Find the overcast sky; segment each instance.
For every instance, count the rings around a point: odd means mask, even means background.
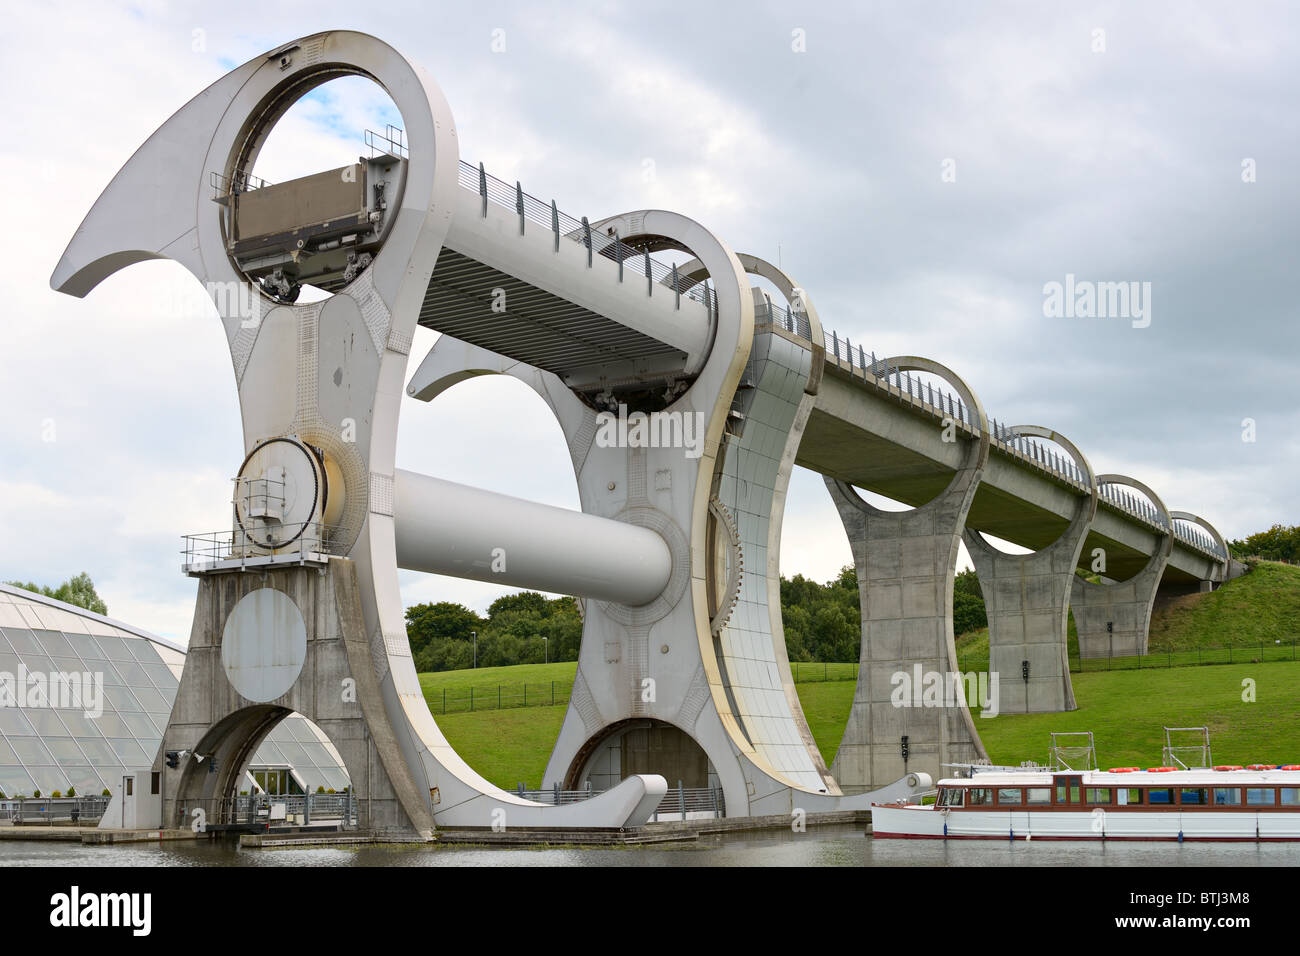
[[[187,272],[171,262],[134,265],[79,301],[50,291],[47,278],[87,209],[136,147],[187,100],[236,65],[297,37],[333,27],[363,30],[395,44],[441,84],[457,122],[461,156],[578,216],[600,217],[641,207],[669,208],[699,220],[737,249],[781,262],[809,292],[826,324],[878,353],[927,355],[959,371],[1001,421],[1050,425],[1079,445],[1097,470],[1127,473],[1149,483],[1171,508],[1202,513],[1231,539],[1296,517],[1300,470],[1297,296],[1286,286],[1300,252],[1300,54],[1296,13],[1280,3],[1011,4],[881,3],[811,13],[805,3],[507,4],[21,4],[7,9],[0,56],[11,83],[0,126],[6,225],[0,243],[4,304],[0,386],[0,577],[54,584],[85,569],[117,618],[186,642],[196,585],[179,574],[180,535],[222,527],[228,520],[229,480],[242,456],[233,371],[215,311]],[[480,378],[427,405],[412,401],[403,409],[400,466],[553,504],[577,508],[577,491],[560,430],[540,399],[513,381]],[[341,164],[361,152],[361,127],[391,120],[381,98],[356,81],[324,89],[283,122],[258,171],[272,180]],[[801,471],[791,486],[781,570],[827,580],[851,555],[821,478]],[[1150,282],[1149,320],[1045,315],[1044,284],[1076,280]],[[404,573],[405,600],[460,600],[482,611],[503,588]],[[436,336],[422,330],[412,354],[412,371]],[[1246,418],[1254,420],[1255,442],[1242,441]]]

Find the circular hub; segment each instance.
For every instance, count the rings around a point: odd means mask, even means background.
[[[295,438],[283,437],[268,440],[256,446],[244,461],[238,477],[235,502],[235,515],[239,526],[256,547],[274,550],[290,545],[310,529],[314,535],[321,535],[323,530],[319,525],[328,508],[331,489],[326,466],[319,452]]]

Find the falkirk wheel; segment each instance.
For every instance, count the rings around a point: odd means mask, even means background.
[[[676,213],[645,209],[578,223],[461,161],[452,111],[430,76],[384,42],[359,32],[333,31],[302,38],[234,69],[183,106],[144,143],[107,186],[72,239],[50,282],[56,290],[83,298],[110,274],[139,261],[167,257],[185,266],[213,297],[229,344],[243,425],[229,531],[188,540],[185,566],[199,586],[185,670],[154,766],[160,788],[151,826],[179,826],[197,809],[222,820],[255,748],[288,713],[307,715],[334,743],[350,775],[361,827],[428,837],[437,827],[632,827],[644,824],[677,779],[721,791],[727,817],[855,809],[929,785],[927,773],[904,773],[890,788],[845,795],[818,753],[795,692],[783,638],[777,565],[785,491],[823,369],[822,331],[812,302],[781,269],[732,249],[702,225]],[[412,660],[398,585],[399,567],[577,595],[584,604],[583,640],[573,693],[542,784],[570,789],[595,781],[590,799],[549,806],[491,785],[450,747],[426,705]],[[407,396],[426,400],[477,374],[511,374],[540,393],[561,423],[578,480],[581,514],[398,470],[395,465],[399,407]],[[364,76],[384,89],[402,114],[405,132],[355,164],[278,185],[259,183],[250,171],[272,127],[295,100],[340,76]],[[765,306],[749,276],[762,276],[786,297],[785,324],[756,321]],[[444,333],[408,382],[408,360],[416,324]],[[690,259],[668,270],[650,255],[665,249]],[[316,302],[297,301],[304,284],[330,293]]]

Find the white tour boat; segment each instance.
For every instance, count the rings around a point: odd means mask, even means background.
[[[939,780],[934,804],[904,802],[872,806],[873,838],[1079,840],[1300,841],[1300,765],[1272,766],[1253,765],[1192,769],[1165,767],[1080,771],[1043,768],[972,768],[971,776]]]

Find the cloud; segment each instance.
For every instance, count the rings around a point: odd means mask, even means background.
[[[177,569],[178,536],[222,522],[242,441],[228,353],[214,313],[179,266],[150,262],[123,272],[81,301],[50,292],[47,277],[91,203],[136,147],[173,112],[230,68],[291,38],[329,27],[357,28],[392,41],[440,83],[456,115],[461,156],[580,217],[658,206],[696,217],[737,249],[782,262],[812,296],[826,324],[875,352],[930,355],[964,376],[999,420],[1050,425],[1077,442],[1096,466],[1144,479],[1173,507],[1200,512],[1231,538],[1297,517],[1300,405],[1293,358],[1300,343],[1292,284],[1300,128],[1293,101],[1300,74],[1295,10],[1273,2],[1227,12],[1163,2],[1061,11],[1030,4],[809,9],[776,2],[735,7],[704,4],[438,7],[403,2],[374,9],[326,2],[305,10],[239,2],[199,11],[153,2],[122,9],[87,3],[61,5],[56,26],[43,8],[14,7],[0,49],[11,75],[28,79],[7,105],[0,152],[10,226],[0,238],[6,313],[0,360],[0,538],[0,577],[56,581],[89,569],[115,614],[184,640],[194,587]],[[398,463],[446,478],[569,507],[578,505],[566,449],[547,408],[512,382],[486,380],[458,386],[431,406],[405,405]],[[351,161],[363,128],[387,121],[381,96],[352,81],[303,104],[261,158],[271,180]],[[849,559],[847,543],[819,477],[795,475],[783,534],[782,571],[827,580]],[[1065,276],[1153,282],[1152,326],[1044,317],[1042,285]],[[497,592],[476,583],[403,575],[403,598],[461,600],[483,609]],[[1258,441],[1242,442],[1242,419],[1256,419]],[[807,53],[790,49],[793,29],[806,31]],[[1106,52],[1090,50],[1096,27],[1106,29]],[[956,182],[941,180],[943,159],[955,159]],[[1256,182],[1242,182],[1245,158],[1257,164]],[[504,30],[505,52],[493,53],[493,29]],[[433,337],[421,332],[413,364]]]

